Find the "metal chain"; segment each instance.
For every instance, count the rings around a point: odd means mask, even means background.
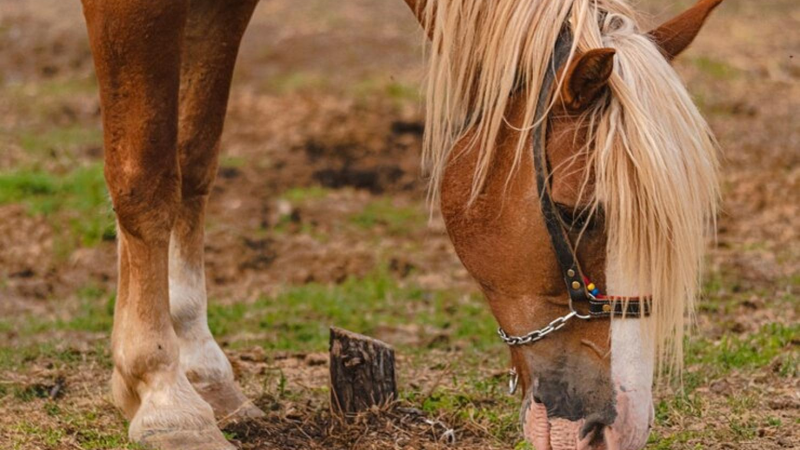
[[[523,336],[510,336],[502,328],[498,328],[498,334],[505,343],[510,346],[518,346],[530,344],[539,340],[551,333],[563,327],[571,319],[577,316],[577,312],[573,311],[568,314],[554,320],[544,328],[533,331]]]

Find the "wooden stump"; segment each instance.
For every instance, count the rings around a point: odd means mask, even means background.
[[[378,340],[341,329],[332,327],[330,334],[330,372],[332,409],[341,414],[349,414],[361,412],[375,405],[382,406],[397,398],[397,392],[395,374],[395,352],[390,346]]]

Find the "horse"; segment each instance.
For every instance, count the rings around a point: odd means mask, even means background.
[[[714,215],[717,192],[713,138],[669,62],[691,43],[709,14],[722,0],[704,0],[647,34],[639,31],[634,14],[622,0],[406,0],[429,42],[426,133],[422,158],[430,173],[432,202],[439,203],[455,250],[484,293],[511,350],[511,361],[523,395],[522,420],[525,437],[539,449],[607,448],[638,449],[645,444],[652,419],[652,382],[656,365],[679,366],[684,319],[696,295],[704,239]],[[258,0],[82,0],[100,94],[104,141],[104,172],[117,223],[119,274],[112,335],[111,397],[129,422],[129,439],[157,449],[233,450],[218,427],[218,421],[252,419],[264,414],[241,393],[230,364],[208,329],[203,247],[205,209],[218,166],[219,144],[238,47]],[[580,309],[600,307],[596,316]]]

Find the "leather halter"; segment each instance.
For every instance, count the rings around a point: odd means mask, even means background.
[[[570,29],[566,28],[559,36],[551,60],[550,66],[545,75],[539,94],[535,117],[536,125],[532,132],[532,144],[536,181],[541,203],[541,209],[545,223],[562,276],[564,280],[569,298],[570,314],[556,320],[546,327],[523,336],[509,336],[502,328],[497,331],[508,345],[522,345],[534,342],[565,325],[567,321],[573,317],[583,319],[619,317],[628,318],[636,318],[649,315],[649,299],[642,299],[638,297],[618,297],[599,294],[599,290],[589,290],[590,281],[584,275],[567,233],[564,223],[551,196],[549,181],[549,165],[545,150],[546,145],[547,114],[549,109],[552,88],[556,78],[556,71],[566,62],[572,47],[573,39]],[[577,305],[585,305],[587,313],[578,312]]]

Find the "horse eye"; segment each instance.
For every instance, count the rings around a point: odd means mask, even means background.
[[[559,214],[563,222],[571,228],[578,230],[594,230],[602,220],[602,208],[593,213],[589,208],[579,208],[559,203],[555,203]]]

